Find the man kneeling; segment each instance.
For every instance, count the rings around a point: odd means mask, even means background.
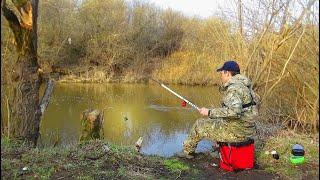
[[[202,107],[199,111],[202,115],[208,118],[204,118],[198,119],[191,129],[187,138],[183,144],[184,150],[177,155],[180,157],[184,157],[189,159],[194,157],[195,150],[199,142],[204,138],[218,142],[234,143],[247,141],[255,136],[256,132],[255,119],[258,114],[257,106],[258,96],[253,92],[251,81],[245,76],[240,74],[240,69],[238,64],[234,61],[228,61],[220,68],[216,70],[221,73],[222,86],[220,89],[223,96],[222,101],[222,108],[217,108],[209,109]]]

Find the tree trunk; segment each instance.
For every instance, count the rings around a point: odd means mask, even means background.
[[[81,122],[82,129],[80,137],[80,141],[83,141],[93,139],[98,139],[103,138],[103,120],[104,122],[103,116],[103,112],[98,111],[100,110],[95,110],[87,109],[82,113]]]
[[[240,0],[238,0],[238,21],[239,25],[238,23],[239,28],[239,32],[242,37],[243,35],[243,14],[242,5],[242,1]]]
[[[40,77],[38,73],[38,69],[39,67],[37,57],[37,22],[38,0],[2,0],[2,6],[3,14],[8,21],[11,29],[13,31],[15,39],[18,56],[12,71],[12,86],[14,90],[13,99],[10,103],[11,112],[10,113],[10,125],[9,130],[11,138],[25,140],[35,146],[39,135],[39,128],[41,113],[39,103],[39,99]]]
[[[53,86],[53,81],[52,79],[48,79],[47,85],[43,96],[40,103],[41,117],[44,113],[44,112],[48,105],[50,100],[51,94],[52,94],[54,85]]]

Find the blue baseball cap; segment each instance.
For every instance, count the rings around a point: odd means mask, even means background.
[[[217,68],[217,72],[221,71],[225,70],[223,71],[228,71],[239,72],[240,74],[240,69],[238,64],[237,63],[237,62],[230,60],[232,61],[226,61],[222,67],[218,69]]]

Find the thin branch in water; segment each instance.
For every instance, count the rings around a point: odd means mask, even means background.
[[[43,117],[44,112],[47,107],[49,103],[50,98],[52,94],[54,85],[53,82],[52,78],[51,80],[50,78],[47,83],[47,84],[44,95],[42,99],[40,104],[41,114]]]

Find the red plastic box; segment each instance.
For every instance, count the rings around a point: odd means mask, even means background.
[[[253,139],[249,139],[248,141],[236,143],[230,143],[218,142],[219,146],[220,156],[220,162],[219,167],[224,170],[227,171],[244,170],[248,169],[252,169],[254,166],[254,141]]]

